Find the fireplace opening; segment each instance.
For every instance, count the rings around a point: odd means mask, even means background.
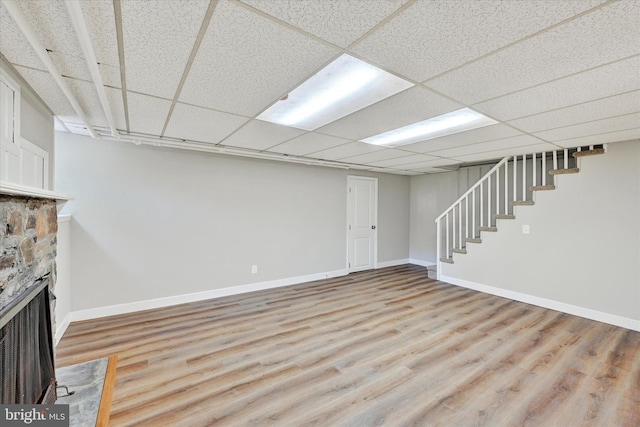
[[[56,399],[56,387],[49,291],[48,287],[49,279],[45,277],[24,290],[19,296],[0,309],[0,404],[53,404]]]

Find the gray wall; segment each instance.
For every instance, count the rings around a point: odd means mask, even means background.
[[[56,133],[56,190],[75,195],[76,199],[66,204],[62,212],[71,215],[71,277],[74,311],[267,281],[341,270],[346,266],[346,208],[347,174],[364,175],[353,171],[299,165],[133,145],[128,143],[103,142],[72,134]],[[378,173],[379,183],[379,262],[407,259],[409,254],[409,178]],[[252,264],[258,265],[259,274],[251,275]]]
[[[26,81],[14,71],[13,67],[0,56],[0,67],[14,80],[20,85],[21,99],[20,117],[21,123],[20,135],[26,139],[49,153],[49,189],[54,189],[54,176],[55,172],[54,167],[55,163],[54,156],[54,122],[53,115],[48,108],[32,90]]]
[[[630,319],[640,320],[640,141],[632,141],[621,143],[609,144],[607,154],[582,158],[579,174],[556,177],[556,191],[535,193],[535,206],[516,207],[516,220],[500,220],[498,233],[482,233],[483,244],[469,246],[467,255],[454,255],[455,265],[442,264],[442,273],[450,277],[572,305]],[[522,225],[530,225],[530,234],[522,234]]]

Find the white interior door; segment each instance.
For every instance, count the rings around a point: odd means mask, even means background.
[[[377,257],[377,178],[348,176],[348,216],[347,220],[348,230],[347,252],[348,256],[348,271],[353,272],[376,268]]]

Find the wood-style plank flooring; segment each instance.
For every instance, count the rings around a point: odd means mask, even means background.
[[[640,333],[431,280],[423,267],[408,265],[358,273],[333,279],[71,324],[57,348],[58,367],[115,354],[118,360],[110,421],[111,426],[379,426],[640,426]]]

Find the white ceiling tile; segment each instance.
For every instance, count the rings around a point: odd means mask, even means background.
[[[462,108],[463,105],[452,101],[422,87],[417,86],[390,97],[368,107],[318,129],[318,132],[350,139],[358,140],[420,121]]]
[[[293,155],[304,155],[333,147],[347,143],[349,140],[341,138],[310,132],[270,148],[269,151]]]
[[[461,146],[454,148],[446,149],[433,152],[430,154],[451,158],[456,158],[460,156],[484,152],[504,149],[508,149],[516,147],[536,144],[541,142],[539,139],[529,135],[518,135],[520,136],[511,137],[498,140]]]
[[[57,116],[64,122],[68,121],[79,122],[79,119],[71,105],[64,94],[59,88],[55,81],[48,72],[17,66],[15,68],[26,81],[42,99],[56,116]]]
[[[216,10],[184,86],[180,99],[184,102],[252,117],[274,102],[336,56],[339,51],[235,4],[225,1],[218,1]]]
[[[368,1],[356,0],[325,1],[309,0],[281,0],[275,1],[253,0],[240,0],[244,3],[336,45],[345,48],[362,36],[379,22],[394,12],[409,0]]]
[[[509,122],[509,124],[526,132],[530,133],[592,121],[636,112],[640,112],[640,91],[634,91],[628,93],[568,107],[515,120]]]
[[[433,139],[408,145],[402,146],[403,150],[419,153],[427,153],[439,150],[472,144],[505,138],[520,135],[523,133],[501,123],[481,128]]]
[[[550,151],[557,149],[554,145],[546,143],[540,143],[531,145],[516,147],[510,149],[506,149],[459,156],[455,158],[464,163],[491,160],[499,160],[507,156],[527,154],[538,153]]]
[[[248,118],[210,110],[198,107],[177,103],[172,114],[165,132],[165,136],[209,143],[217,143],[226,137],[241,126],[248,121]]]
[[[65,78],[65,80],[85,114],[89,122],[92,126],[105,127],[109,127],[104,111],[102,107],[93,83],[80,80]]]
[[[296,137],[306,131],[301,130],[258,120],[251,120],[247,124],[224,140],[222,141],[222,145],[259,150],[265,150],[283,142]]]
[[[580,146],[613,143],[638,139],[637,143],[640,143],[640,127],[637,128],[596,135],[592,135],[554,142],[556,144],[563,147],[570,148]]]
[[[410,171],[394,169],[389,169],[389,173],[400,175],[411,176],[416,176],[421,175],[425,172],[419,171]],[[442,170],[438,170],[438,172],[445,172]]]
[[[375,162],[386,160],[396,159],[400,157],[406,157],[408,153],[400,150],[394,149],[385,149],[369,153],[357,155],[342,159],[342,161],[346,161],[352,163],[364,164],[371,165]],[[381,167],[383,166],[375,164],[376,167]]]
[[[555,141],[613,132],[635,128],[639,126],[640,122],[640,113],[634,113],[625,115],[599,120],[589,122],[535,133],[535,135],[547,141]]]
[[[537,86],[474,105],[473,108],[500,120],[509,120],[586,102],[613,95],[640,89],[640,55],[631,58]]]
[[[44,47],[50,51],[49,56],[61,75],[90,80],[90,74],[80,48],[76,34],[73,28],[63,1],[58,0],[22,1],[19,6],[30,23],[37,37]],[[11,18],[6,14],[7,29],[5,29],[5,16],[3,12],[2,32],[4,40],[5,31],[9,31],[7,35],[11,43],[17,42],[16,46],[8,48],[8,59],[16,64],[37,68],[42,70],[46,69],[22,34],[15,34],[20,31]],[[16,48],[21,50],[15,52]]]
[[[359,142],[353,142],[313,153],[310,157],[327,160],[337,160],[362,154],[364,154],[382,150],[384,148]]]
[[[3,2],[0,2],[0,51],[8,61],[15,65],[21,65],[27,67],[44,70],[45,67],[31,47],[29,43],[7,10],[4,6]]]
[[[122,14],[123,38],[127,85],[127,89],[157,96],[173,99],[207,9],[209,2],[201,1],[179,0],[147,1],[121,0]]]
[[[136,133],[142,133],[156,136],[160,135],[164,126],[171,104],[171,102],[163,99],[148,96],[131,92],[127,93],[128,108],[130,123],[130,131]]]
[[[508,1],[484,0],[480,1],[420,1],[416,2],[356,46],[353,51],[364,57],[416,80],[423,81],[557,23],[598,4],[601,0],[589,1]]]
[[[399,168],[403,165],[414,163],[429,161],[436,159],[435,157],[421,154],[412,154],[404,151],[404,156],[381,161],[369,162],[373,166],[386,167]]]
[[[101,72],[101,76],[105,85],[121,88],[120,68],[113,1],[85,1],[80,3],[93,49]]]
[[[476,103],[559,78],[640,53],[640,32],[637,25],[640,20],[640,9],[635,1],[624,1],[611,3],[593,12],[521,42],[446,74],[429,81],[427,85],[458,100],[470,104]],[[536,2],[525,2],[531,4]]]

